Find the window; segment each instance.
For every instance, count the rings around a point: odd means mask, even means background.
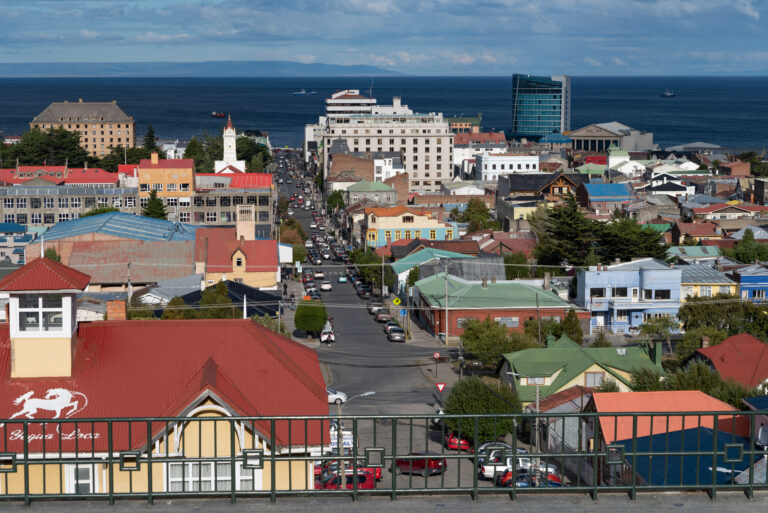
[[[20,209],[28,207],[27,206],[27,199],[25,198],[17,198],[16,201],[16,208]]]
[[[436,230],[430,230],[429,233],[429,239],[432,240],[436,240]]]
[[[179,205],[183,207],[189,207],[191,204],[191,198],[189,197],[183,197],[179,198]]]
[[[108,206],[109,202],[109,199],[106,197],[99,197],[97,200],[97,205],[100,207],[104,207]]]
[[[456,322],[457,327],[459,328],[463,328],[466,323],[471,320],[473,320],[470,318],[458,318]]]
[[[206,200],[206,206],[216,206],[217,204],[217,198],[215,197],[207,197]]]
[[[259,221],[262,222],[266,221],[267,223],[269,220],[269,212],[265,211],[260,211],[259,214]]]
[[[718,293],[721,294],[730,294],[731,288],[730,286],[721,286],[723,285],[719,286]]]
[[[216,222],[217,218],[217,214],[218,213],[209,211],[210,212],[206,212],[206,222]]]
[[[31,214],[31,224],[36,225],[37,225],[41,224],[42,218],[40,213],[35,213]]]
[[[682,288],[682,294],[683,298],[690,297],[692,297],[694,292],[693,291],[693,286],[685,286],[683,287]]]
[[[509,328],[512,327],[512,328],[519,327],[519,317],[498,317],[493,320]]]
[[[669,300],[671,297],[671,291],[668,289],[657,289],[659,290],[655,290],[655,299],[660,300]],[[711,296],[711,292],[710,290],[710,294]]]
[[[221,206],[230,206],[231,204],[231,198],[228,196],[221,196],[219,200]]]
[[[69,214],[67,213],[59,213],[58,216],[58,222],[65,222],[69,220]]]
[[[135,198],[133,197],[125,197],[124,199],[124,203],[126,207],[135,207]]]
[[[179,215],[179,221],[185,223],[186,223],[190,222],[191,216],[190,212],[180,212]]]
[[[231,490],[232,483],[231,466],[230,462],[186,462],[182,463],[168,463],[168,484],[170,492],[193,491],[224,491]],[[254,469],[242,469],[242,463],[238,462],[235,468],[235,486],[237,490],[255,490]]]
[[[703,285],[701,286],[700,287],[700,296],[704,297],[708,297],[712,296],[712,287],[707,285],[707,286]]]
[[[649,289],[644,289],[643,292],[643,299],[648,300],[654,299],[653,298],[653,290]]]
[[[77,464],[69,466],[68,493],[79,494],[89,494],[96,493],[97,489],[97,479],[98,473],[94,464]]]
[[[163,191],[163,184],[157,183],[153,184],[152,185],[152,189],[156,191]]]
[[[59,294],[46,294],[42,295],[34,294],[24,294],[19,297],[19,321],[18,323],[19,331],[63,331],[63,313],[64,315],[62,296]]]
[[[79,197],[72,197],[74,198],[70,198],[70,206],[73,208],[80,208],[81,206],[81,198]]]
[[[614,287],[612,290],[612,296],[615,298],[619,297],[622,298],[626,298],[628,295],[628,291],[627,287]]]
[[[188,192],[190,189],[190,184],[188,183],[181,183],[180,186],[180,190],[183,192]]]
[[[4,217],[4,222],[7,223],[14,223],[15,221],[15,214],[5,214]]]
[[[166,205],[171,207],[175,207],[178,206],[178,198],[167,198],[166,201]]]
[[[235,263],[236,267],[242,267],[243,265],[243,260],[241,257],[237,257]]]
[[[4,203],[4,208],[8,209],[10,208],[14,208],[14,199],[12,198],[4,198],[3,205]]]
[[[261,206],[269,206],[269,197],[265,195],[262,195],[258,197],[258,205]]]
[[[453,240],[453,234],[452,229],[448,229],[447,231],[446,229],[446,240]]]
[[[585,386],[590,387],[599,387],[603,385],[604,379],[604,373],[600,372],[586,372],[585,375]]]
[[[144,198],[140,198],[140,205],[142,208],[147,206],[149,201],[149,198],[143,197]]]
[[[59,208],[68,208],[68,198],[66,197],[60,197],[58,200]]]
[[[403,216],[402,218],[402,222],[405,223],[413,223],[414,221],[414,216]]]
[[[96,199],[92,197],[86,197],[85,200],[85,208],[89,208],[87,209],[93,208],[95,207]]]
[[[205,218],[204,213],[202,212],[195,212],[194,215],[194,222],[197,223],[203,223]]]
[[[605,288],[590,288],[590,297],[591,299],[598,298],[604,298],[605,296]]]
[[[148,192],[149,190],[149,184],[143,183],[141,184],[140,185],[140,192]]]
[[[44,216],[44,224],[52,224],[55,222],[55,218],[53,213],[45,213]]]
[[[40,198],[31,198],[30,200],[30,204],[31,208],[36,209],[37,209],[41,208],[42,202]]]
[[[233,205],[238,205],[243,204],[243,196],[233,196],[232,199]]]
[[[617,310],[616,313],[616,317],[615,315],[616,322],[628,322],[628,312],[625,310]]]
[[[194,199],[194,204],[196,207],[200,207],[204,205],[204,198],[197,196]]]
[[[385,233],[385,239],[387,239],[391,240],[392,236],[392,231],[390,230],[386,230]]]
[[[17,223],[22,225],[26,225],[27,223],[27,214],[21,214],[21,213],[17,215]]]

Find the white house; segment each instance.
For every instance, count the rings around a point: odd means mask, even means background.
[[[374,165],[374,181],[383,182],[388,179],[401,173],[405,172],[400,153],[398,152],[379,152],[371,154]]]
[[[690,196],[695,195],[696,187],[685,180],[665,173],[654,173],[646,185],[634,188],[638,192],[643,192],[649,194],[662,194],[673,197]]]
[[[476,157],[475,175],[475,179],[485,181],[497,181],[500,175],[523,173],[539,173],[539,156],[516,153],[491,153],[485,152]]]
[[[445,195],[485,195],[485,186],[481,183],[473,181],[464,181],[457,178],[452,181],[442,182],[440,194]]]

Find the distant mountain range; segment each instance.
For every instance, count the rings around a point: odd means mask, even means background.
[[[342,65],[318,63],[303,63],[288,61],[207,61],[203,62],[140,62],[106,63],[73,62],[45,63],[10,63],[0,64],[0,77],[213,77],[285,77],[360,76],[374,75],[381,76],[394,76],[400,73],[368,65]]]

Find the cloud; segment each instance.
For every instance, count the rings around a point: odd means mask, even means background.
[[[374,65],[379,66],[395,67],[395,62],[392,58],[382,55],[369,54],[368,57],[370,63]]]
[[[183,33],[179,34],[163,34],[150,31],[135,36],[133,40],[144,43],[168,43],[184,41],[191,37],[187,34]]]
[[[295,55],[293,58],[297,61],[302,63],[309,64],[316,62],[317,58],[313,55]]]
[[[100,34],[98,32],[86,29],[82,29],[78,31],[79,34],[82,39],[90,40],[94,40],[100,38]]]
[[[595,67],[602,67],[603,63],[600,61],[596,59],[590,57],[587,57],[583,58],[583,61],[588,64]]]
[[[620,66],[622,67],[629,66],[629,64],[620,58],[618,57],[611,57],[610,62],[616,66]]]

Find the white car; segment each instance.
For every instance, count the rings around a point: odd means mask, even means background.
[[[293,216],[294,215],[294,211],[293,210],[289,208],[287,211],[287,213],[289,216]]]
[[[317,279],[324,279],[325,277],[325,276],[323,272],[324,271],[318,270],[314,272],[314,278]]]
[[[328,403],[342,404],[347,401],[347,395],[344,393],[333,389],[328,387],[326,387],[328,398]]]
[[[331,282],[326,280],[321,282],[320,289],[322,291],[330,291],[332,290],[332,286]]]
[[[304,246],[307,248],[312,248],[314,245],[312,241],[308,239],[309,240],[305,241],[305,242]]]
[[[316,229],[317,228],[317,224],[315,222],[311,222],[309,226],[311,230],[312,229]]]

